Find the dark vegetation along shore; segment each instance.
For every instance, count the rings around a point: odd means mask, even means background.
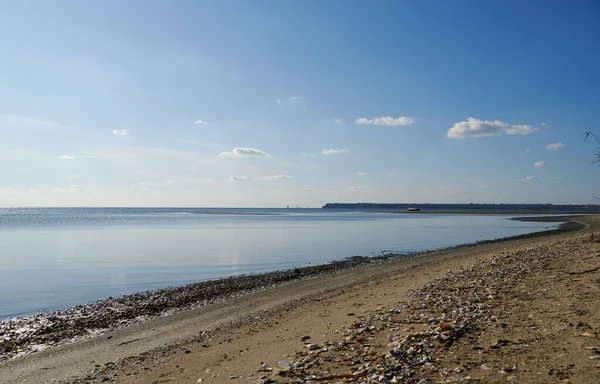
[[[37,351],[66,342],[76,340],[145,321],[151,318],[175,312],[199,307],[293,281],[310,278],[364,265],[433,252],[433,251],[415,253],[386,253],[373,257],[357,256],[327,264],[260,274],[246,275],[196,283],[183,286],[139,293],[105,300],[21,318],[13,318],[0,321],[0,360],[7,360],[13,357]],[[558,229],[452,247],[453,248],[505,241],[530,238],[580,229],[584,226],[572,220],[561,225]],[[572,217],[550,218],[538,217],[538,221],[564,221]],[[526,220],[536,219],[527,216]]]

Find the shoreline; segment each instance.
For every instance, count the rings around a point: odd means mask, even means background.
[[[191,382],[220,383],[244,376],[264,382],[278,370],[276,362],[296,355],[298,346],[309,343],[321,343],[325,333],[336,335],[339,326],[350,326],[373,311],[378,314],[381,303],[398,303],[423,286],[431,291],[434,283],[453,271],[469,270],[474,263],[505,258],[516,252],[525,256],[538,249],[546,249],[554,259],[565,253],[555,251],[555,246],[583,238],[599,240],[592,234],[600,228],[600,216],[581,219],[584,230],[510,240],[440,251],[344,269],[321,276],[277,284],[192,310],[175,312],[169,316],[156,317],[135,325],[108,331],[104,334],[6,361],[0,363],[0,383],[33,383],[56,382],[74,384],[105,382],[143,383]],[[493,264],[502,277],[503,265],[524,272],[520,262]],[[257,373],[257,368],[264,361],[276,368],[274,372]],[[582,270],[586,268],[568,261],[569,269]],[[277,383],[289,383],[283,375],[275,377]],[[304,341],[304,335],[312,336],[308,341]],[[544,288],[538,284],[535,289]]]
[[[583,229],[586,225],[573,221],[575,216],[562,216],[560,217],[538,217],[512,218],[515,220],[549,222],[563,221],[559,228],[503,238],[489,240],[424,251],[400,253],[387,253],[376,256],[355,256],[322,264],[278,271],[235,276],[116,297],[53,311],[41,312],[33,315],[0,320],[0,361],[6,360],[103,334],[161,317],[206,306],[267,289],[274,286],[281,286],[289,283],[326,276],[347,270],[374,264],[413,258],[448,251],[466,249],[483,245],[549,236]]]

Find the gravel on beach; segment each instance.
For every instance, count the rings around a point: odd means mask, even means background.
[[[516,364],[516,357],[544,337],[537,314],[529,313],[527,330],[518,330],[521,338],[507,337],[484,343],[482,336],[487,333],[509,334],[510,320],[518,310],[527,311],[527,304],[548,295],[556,272],[551,268],[567,256],[576,255],[592,260],[589,269],[562,272],[564,278],[596,273],[596,279],[600,278],[600,236],[585,235],[565,240],[555,241],[521,251],[503,253],[492,259],[484,260],[468,268],[450,271],[442,278],[431,282],[420,289],[412,292],[412,300],[393,306],[382,306],[376,310],[348,314],[356,318],[350,327],[336,330],[329,339],[317,344],[306,341],[291,358],[263,366],[258,370],[271,372],[258,380],[263,383],[338,383],[342,382],[365,383],[450,383],[517,382],[523,373],[533,374],[527,365]],[[600,352],[598,341],[600,334],[600,324],[588,321],[562,323],[560,331],[570,332],[590,341],[583,352],[589,355],[588,365],[579,369],[587,369],[592,382],[600,382],[600,367],[592,362]],[[564,369],[557,368],[538,373],[541,382],[554,382],[558,378],[568,378],[575,364],[566,364]],[[573,310],[575,317],[585,318],[586,311],[558,308],[556,312]],[[546,351],[540,350],[537,357],[541,362],[547,357]],[[547,283],[533,288],[531,279]],[[594,321],[598,321],[597,295]],[[552,308],[544,308],[550,313],[554,312]]]

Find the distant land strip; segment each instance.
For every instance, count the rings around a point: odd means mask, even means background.
[[[327,203],[321,208],[326,209],[365,210],[395,211],[406,212],[410,209],[415,212],[432,213],[503,213],[507,214],[536,213],[545,213],[549,214],[556,213],[582,214],[589,213],[600,213],[600,205],[595,204],[579,205],[532,204],[484,204],[480,203],[460,204],[418,203]]]

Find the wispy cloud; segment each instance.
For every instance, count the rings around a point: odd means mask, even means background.
[[[254,181],[254,178],[247,176],[232,176],[228,178],[229,181],[236,182],[245,182]]]
[[[528,135],[538,130],[530,125],[513,125],[497,120],[493,121],[481,120],[472,117],[464,121],[456,123],[447,131],[447,137],[452,139],[475,138],[494,136],[499,136],[503,134],[510,135]]]
[[[367,175],[367,173],[365,172],[356,172],[356,175],[363,177]]]
[[[335,124],[342,124],[345,122],[341,119],[337,118],[333,120]]]
[[[559,143],[553,143],[549,144],[546,146],[546,150],[558,151],[564,148],[566,145],[561,142],[557,142]]]
[[[122,129],[120,130],[112,130],[112,133],[115,135],[120,136],[124,136],[129,135],[130,132],[126,129]]]
[[[222,157],[239,157],[260,156],[266,156],[266,153],[261,150],[253,148],[249,148],[237,147],[232,150],[233,151],[222,152],[217,156]]]
[[[541,122],[540,125],[543,126],[547,126],[547,123],[545,122]]]
[[[322,155],[336,155],[348,153],[350,151],[347,149],[338,149],[330,148],[328,149],[323,149],[321,152]]]
[[[5,120],[16,122],[28,125],[33,125],[49,129],[58,128],[65,128],[65,126],[61,124],[55,122],[42,119],[16,115],[8,115],[0,114],[0,119]]]
[[[540,178],[536,176],[526,176],[526,177],[519,179],[515,179],[515,181],[527,182],[537,180],[541,179]]]
[[[67,160],[73,160],[77,157],[70,155],[63,155],[59,157],[60,159]]]
[[[263,177],[264,180],[271,180],[288,179],[293,179],[293,177],[289,175],[279,174],[281,175],[275,175]]]
[[[78,157],[88,159],[95,159],[96,157],[97,156],[89,155],[81,155]]]
[[[414,119],[409,117],[403,117],[403,116],[395,118],[390,116],[379,117],[370,119],[366,118],[357,118],[355,122],[360,125],[369,125],[390,126],[403,126],[410,125],[414,123]]]
[[[277,105],[278,104],[287,103],[293,103],[299,101],[303,99],[301,96],[291,96],[286,99],[282,100],[280,99],[276,100]]]
[[[548,165],[544,162],[546,161],[538,161],[533,164],[533,166],[536,168],[538,168],[543,167]]]
[[[201,120],[197,120],[193,123],[196,125],[207,125],[208,123],[207,121]]]

